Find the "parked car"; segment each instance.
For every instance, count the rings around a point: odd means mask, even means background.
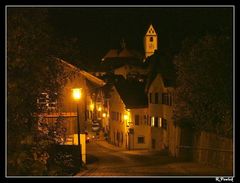
[[[90,137],[88,136],[86,136],[86,143],[89,143],[90,141]]]
[[[86,143],[89,143],[90,141],[90,136],[89,138],[88,132],[85,132],[86,136]]]
[[[95,132],[100,130],[100,124],[98,123],[93,123],[92,126],[92,131],[94,131]]]

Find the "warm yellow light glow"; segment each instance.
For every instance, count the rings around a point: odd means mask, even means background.
[[[100,107],[98,107],[98,111],[101,111],[103,109]]]
[[[126,122],[129,118],[130,117],[126,114],[124,114],[124,119]]]
[[[154,116],[152,116],[151,119],[151,126],[155,126]]]
[[[81,88],[75,88],[71,90],[74,92],[73,93],[73,97],[75,100],[79,100],[81,97]]]
[[[104,113],[102,115],[104,119],[106,117],[106,113]]]
[[[92,104],[94,103],[90,104],[90,109],[93,110],[94,108],[94,104]]]
[[[162,118],[159,118],[159,127],[162,127]]]

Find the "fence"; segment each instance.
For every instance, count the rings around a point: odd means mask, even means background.
[[[224,137],[221,137],[215,134],[203,131],[194,135],[193,154],[193,159],[199,162],[201,162],[205,164],[212,165],[219,167],[221,167],[231,169],[233,165],[233,144],[232,139]]]
[[[184,141],[186,140],[181,140],[181,142],[179,148],[179,157],[187,160],[191,160],[208,165],[224,168],[228,169],[232,169],[233,165],[233,143],[232,139],[224,137],[221,137],[213,133],[205,132],[205,131],[193,133],[194,132],[188,132],[184,129],[181,134],[181,139],[192,138],[192,139],[191,143]]]

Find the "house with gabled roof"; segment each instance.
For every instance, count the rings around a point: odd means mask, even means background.
[[[112,86],[112,90],[110,96],[110,119],[109,123],[110,129],[109,139],[111,143],[117,146],[125,148],[130,150],[137,149],[149,149],[150,145],[150,128],[148,118],[148,109],[147,96],[144,91],[145,84],[134,80],[126,80],[123,78],[115,82]]]
[[[173,117],[173,111],[174,97],[176,77],[175,73],[175,69],[173,64],[171,60],[166,55],[156,52],[145,61],[148,65],[148,77],[147,82],[145,87],[145,91],[148,95],[148,107],[149,117],[151,128],[151,149],[154,150],[169,152],[171,156],[177,156],[179,152],[178,148],[180,143],[180,128],[174,124]]]
[[[66,78],[67,78],[66,82],[62,84],[62,87],[58,94],[56,93],[57,97],[54,102],[56,105],[51,107],[51,111],[49,108],[49,102],[50,100],[48,92],[44,91],[44,95],[43,96],[44,102],[40,103],[48,107],[40,108],[45,110],[39,110],[39,114],[44,118],[47,123],[55,122],[58,117],[61,116],[64,118],[65,124],[66,130],[67,128],[66,135],[68,136],[72,136],[77,133],[77,122],[76,124],[77,116],[77,105],[72,96],[72,88],[81,88],[82,94],[81,98],[79,103],[80,133],[84,133],[85,130],[87,130],[88,123],[91,118],[89,114],[90,112],[94,113],[90,106],[94,99],[92,98],[93,88],[100,90],[103,85],[104,87],[105,82],[82,69],[78,68],[66,61],[62,59],[53,57],[52,60],[63,67],[63,73],[66,74]],[[36,101],[39,103],[40,100]]]

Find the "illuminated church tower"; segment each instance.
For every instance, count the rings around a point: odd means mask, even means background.
[[[144,38],[144,44],[145,54],[145,58],[149,57],[150,56],[154,53],[155,49],[156,51],[158,47],[158,39],[157,34],[152,25],[153,24],[151,24]]]

